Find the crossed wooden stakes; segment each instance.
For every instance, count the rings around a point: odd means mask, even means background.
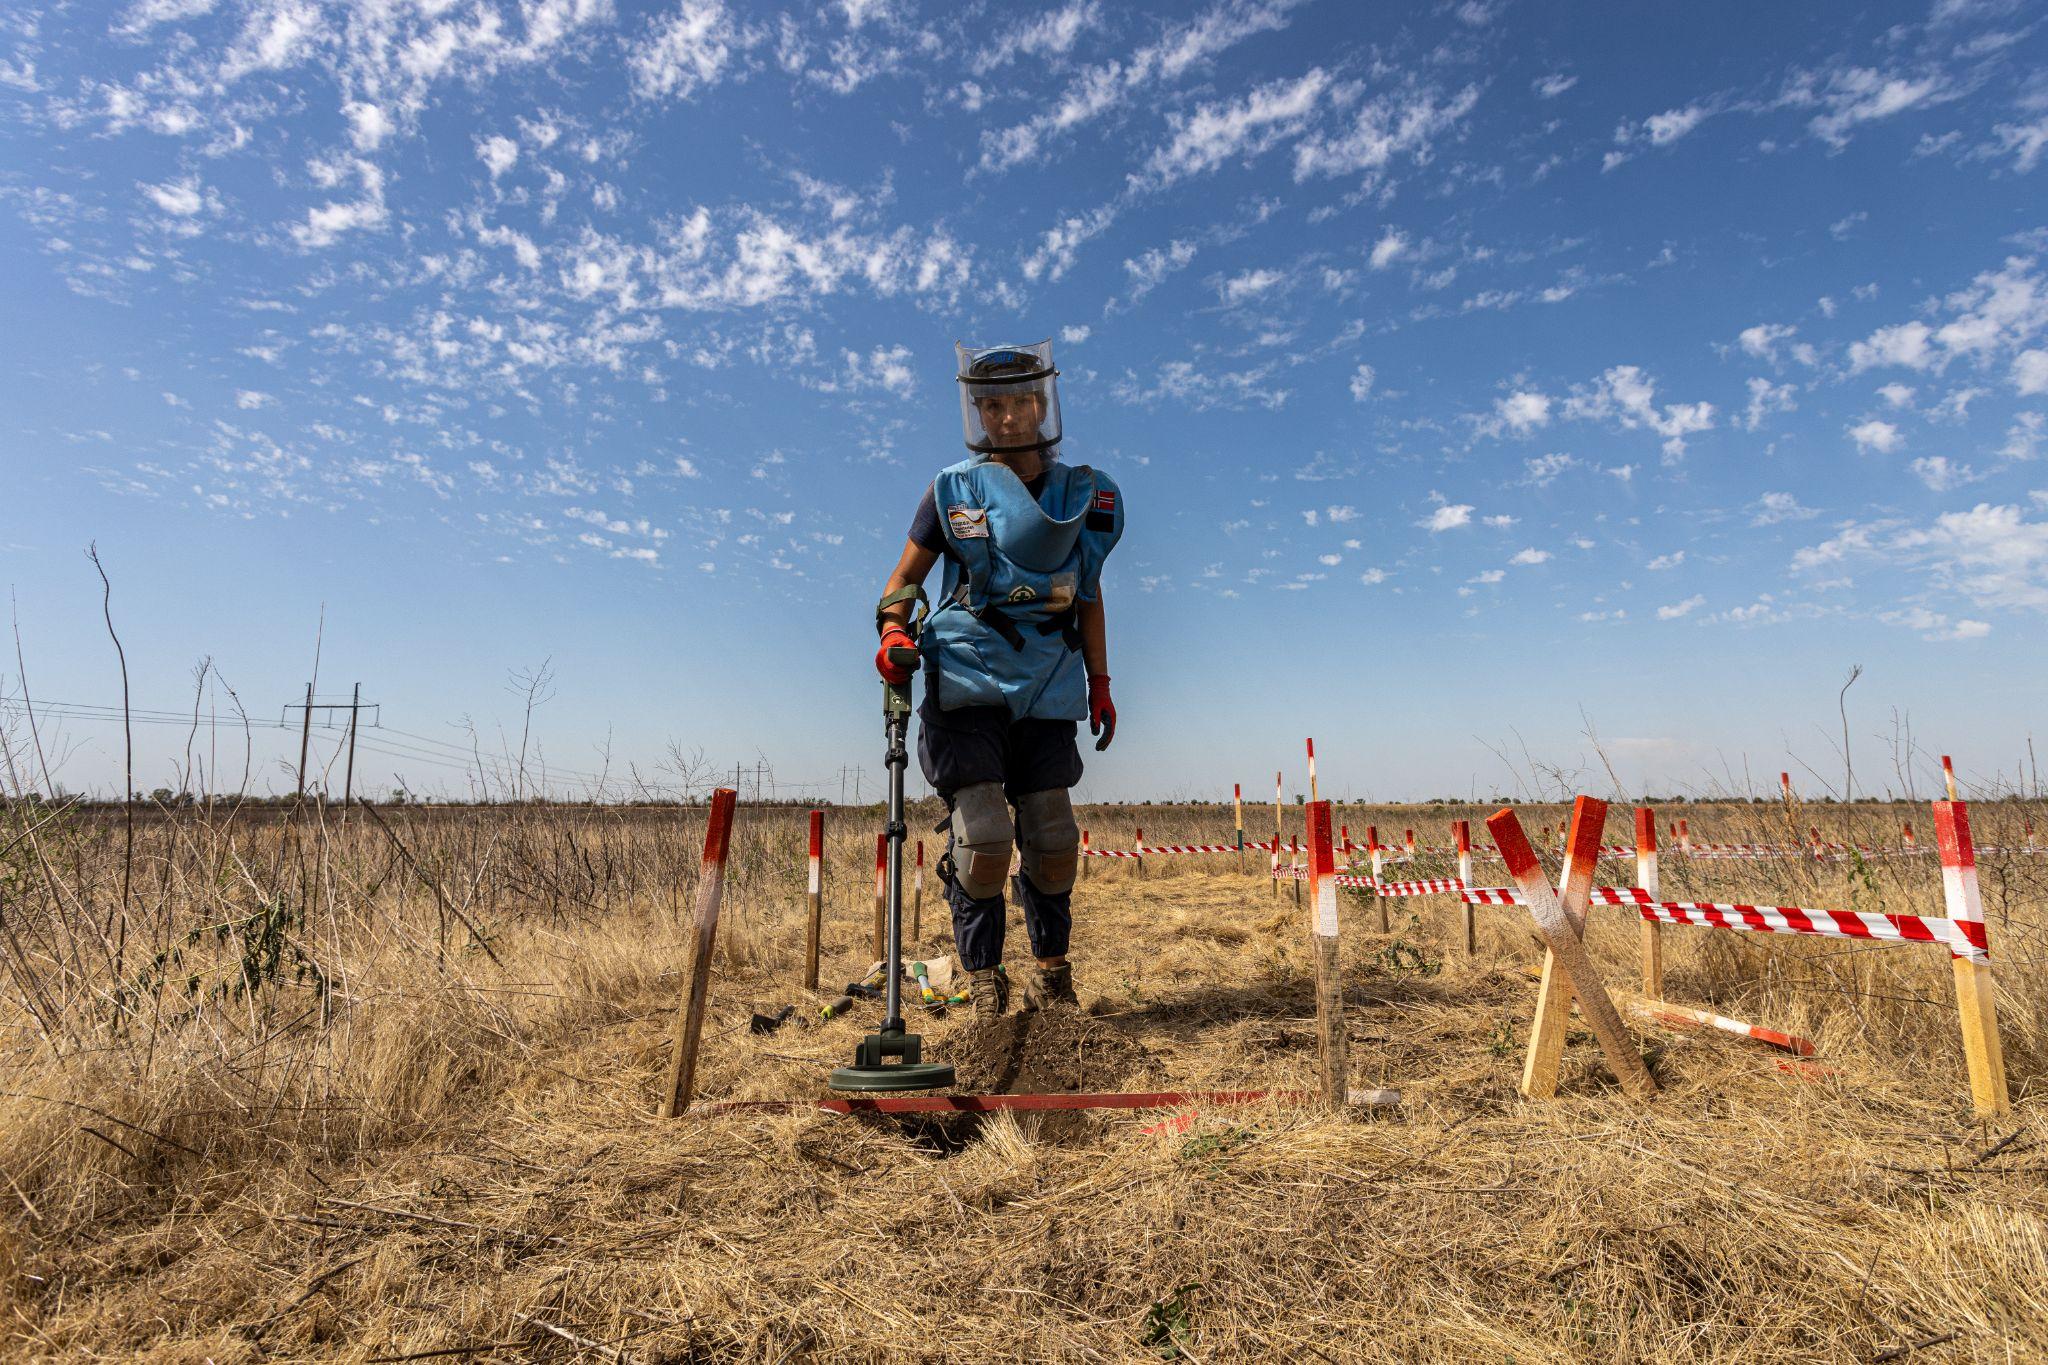
[[[1538,933],[1546,945],[1535,1019],[1519,1090],[1528,1099],[1555,1096],[1570,1012],[1575,997],[1611,1068],[1627,1092],[1640,1098],[1658,1090],[1585,948],[1582,935],[1608,810],[1606,802],[1582,795],[1575,802],[1559,889],[1553,892],[1513,809],[1503,809],[1487,819],[1487,826],[1515,884],[1525,896]]]

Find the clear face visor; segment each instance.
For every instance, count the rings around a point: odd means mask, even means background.
[[[1063,434],[1050,338],[1036,345],[971,348],[956,343],[964,438],[967,448],[988,455],[1036,450],[1049,462],[1057,457],[1057,446]]]

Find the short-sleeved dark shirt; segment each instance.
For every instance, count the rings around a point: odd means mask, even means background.
[[[935,504],[934,485],[928,485],[917,508],[909,533],[909,540],[920,547],[945,558],[956,558],[946,538]],[[1046,485],[1048,474],[1043,474],[1025,484],[1028,492],[1035,498],[1041,494]]]

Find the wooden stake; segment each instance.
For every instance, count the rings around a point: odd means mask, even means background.
[[[886,957],[886,862],[888,841],[886,833],[877,834],[875,870],[874,920],[873,952],[877,959]]]
[[[1244,831],[1241,783],[1233,783],[1233,794],[1234,816],[1237,850],[1237,866],[1240,874],[1244,873]]]
[[[808,923],[804,985],[807,990],[816,990],[819,984],[822,893],[823,810],[809,811],[808,868]]]
[[[921,910],[924,881],[924,853],[922,840],[918,838],[916,842],[911,935],[912,944],[921,942]]]
[[[1625,1090],[1642,1097],[1658,1090],[1583,946],[1581,935],[1604,828],[1607,804],[1582,795],[1575,804],[1560,883],[1564,898],[1553,893],[1512,809],[1503,809],[1486,822],[1514,881],[1526,897],[1539,934],[1547,946],[1537,1009],[1521,1090],[1529,1098],[1554,1097],[1573,995]]]
[[[1635,812],[1636,834],[1636,883],[1654,899],[1659,898],[1659,877],[1656,817],[1653,807],[1638,807]],[[1663,998],[1663,970],[1659,923],[1644,920],[1641,927],[1641,962],[1644,993],[1656,1001]]]
[[[1996,1018],[1995,984],[1990,963],[1957,956],[1952,959],[1958,1008],[1974,1111],[1983,1118],[2004,1113],[2011,1107]],[[1966,803],[1954,800],[1932,803],[1942,867],[1944,894],[1948,917],[1960,925],[1975,924],[1976,931],[1967,935],[1987,947],[1974,850]]]
[[[1307,808],[1307,852],[1314,913],[1311,936],[1314,955],[1320,1086],[1325,1103],[1334,1109],[1345,1104],[1348,1088],[1348,1036],[1344,1013],[1339,951],[1337,884],[1331,837],[1329,802],[1311,801]]]
[[[1078,878],[1085,881],[1087,877],[1090,859],[1089,850],[1090,838],[1088,830],[1083,829],[1081,833],[1081,855],[1079,859],[1079,867]]]
[[[1453,822],[1453,835],[1457,856],[1457,876],[1462,886],[1470,887],[1472,878],[1472,855],[1470,841],[1469,821],[1461,819]],[[1469,902],[1462,903],[1465,950],[1468,957],[1476,955],[1476,934],[1475,907]]]
[[[1956,802],[1958,798],[1957,788],[1951,759],[1949,755],[1943,754],[1940,759],[1948,800],[1952,803]]]
[[[1376,825],[1367,825],[1366,836],[1371,878],[1376,884],[1382,881],[1384,852],[1377,838]],[[1390,933],[1390,913],[1386,898],[1376,896],[1380,933]]]
[[[1309,799],[1312,803],[1318,799],[1318,794],[1313,741],[1311,736],[1306,740],[1309,789]]]
[[[1274,811],[1275,823],[1274,828],[1275,832],[1272,861],[1272,894],[1277,898],[1279,894],[1279,870],[1282,835],[1282,773],[1276,770]]]
[[[1144,848],[1141,827],[1134,827],[1134,848],[1137,855],[1136,860],[1137,876],[1141,879],[1145,877],[1143,852]]]
[[[661,1115],[671,1119],[685,1112],[694,1094],[695,1075],[704,1020],[707,1013],[710,971],[737,794],[734,789],[720,788],[712,794],[695,909],[695,932],[685,973],[685,988],[676,1019],[666,1094]]]

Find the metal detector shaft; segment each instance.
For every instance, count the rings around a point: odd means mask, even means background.
[[[888,774],[887,841],[885,884],[886,913],[885,930],[885,1017],[882,1032],[901,1032],[903,1028],[900,993],[903,889],[902,856],[907,833],[904,806],[905,774],[908,760],[907,735],[911,703],[910,683],[886,683],[884,708],[887,739],[885,762]],[[912,651],[891,649],[892,662],[903,653],[916,657]]]

